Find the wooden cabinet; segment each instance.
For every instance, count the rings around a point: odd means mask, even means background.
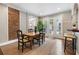
[[[9,36],[9,40],[16,39],[17,35],[16,32],[19,28],[19,11],[15,9],[9,7],[8,10],[8,28]]]

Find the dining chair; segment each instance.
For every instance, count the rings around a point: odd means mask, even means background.
[[[45,40],[45,33],[40,33],[39,36],[40,36],[40,40],[42,40],[42,45]]]
[[[18,42],[18,50],[21,46],[22,50],[23,53],[24,47],[26,47],[26,43],[30,42],[30,48],[31,46],[31,41],[30,41],[28,36],[24,34],[23,34],[21,30],[17,30],[17,34]]]
[[[35,40],[36,40],[38,45],[40,46],[40,35],[39,34],[35,35],[35,37],[33,39],[33,44],[35,44]]]
[[[42,45],[45,40],[45,33],[40,33],[38,34],[34,37],[34,40],[37,40],[37,42],[39,45],[40,47],[42,41]],[[34,42],[34,41],[33,40],[33,42]]]
[[[28,29],[28,32],[33,32],[33,29]]]

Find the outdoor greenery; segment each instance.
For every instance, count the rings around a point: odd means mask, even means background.
[[[44,26],[42,21],[40,20],[38,20],[37,24],[37,28],[39,32],[43,32],[43,26]]]
[[[42,19],[44,18],[38,17],[38,21],[36,27],[36,33],[37,31],[40,32],[46,32],[47,25],[47,21],[45,20]]]

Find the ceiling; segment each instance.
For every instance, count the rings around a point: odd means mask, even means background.
[[[72,10],[71,9],[73,5],[73,3],[10,3],[10,4],[19,8],[23,11],[26,12],[39,16],[44,16],[53,14],[66,11],[68,10]]]

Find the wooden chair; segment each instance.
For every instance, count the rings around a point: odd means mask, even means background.
[[[28,32],[33,32],[33,29],[28,29]]]
[[[42,41],[42,45],[45,40],[45,33],[40,33],[34,37],[34,40],[37,40],[37,42],[39,45],[40,46],[41,45],[41,41]]]
[[[0,47],[0,55],[3,55],[3,53]]]
[[[40,33],[39,36],[40,36],[40,40],[42,40],[42,45],[45,40],[45,33]]]
[[[37,45],[38,43],[40,47],[40,37],[38,33],[33,39],[34,39],[33,42],[34,45],[36,39],[37,43]]]
[[[17,34],[18,42],[18,50],[21,46],[22,47],[22,51],[23,53],[24,47],[26,47],[26,43],[30,42],[30,48],[31,46],[31,42],[28,37],[27,35],[23,34],[21,30],[17,30]]]

